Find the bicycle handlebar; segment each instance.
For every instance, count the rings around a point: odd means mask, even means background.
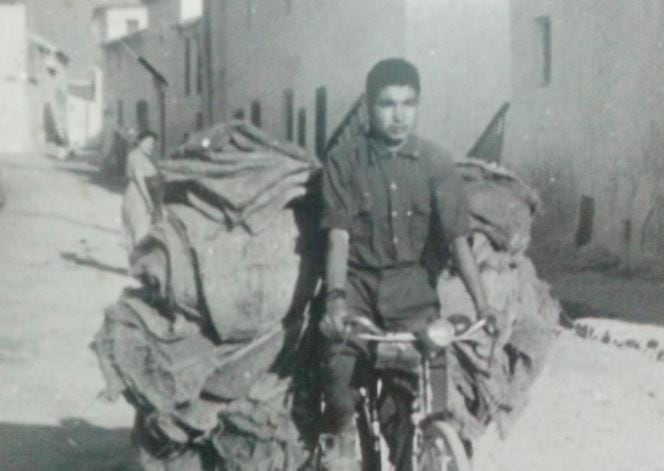
[[[383,331],[374,324],[370,320],[363,317],[354,316],[343,322],[348,326],[357,325],[365,328],[372,333],[360,333],[353,336],[359,340],[387,343],[415,343],[418,339],[417,335],[411,332],[400,332],[388,333]],[[487,325],[486,319],[481,319],[473,324],[465,331],[457,335],[452,336],[448,341],[443,343],[435,342],[438,347],[446,347],[456,342],[467,340]]]

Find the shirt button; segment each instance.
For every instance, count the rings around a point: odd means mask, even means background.
[[[413,216],[412,215],[412,211],[411,210],[407,210],[406,212],[406,216],[409,217]]]
[[[390,185],[390,189],[393,191],[396,191],[397,187],[397,184],[394,182],[393,181]]]
[[[392,215],[393,218],[396,218],[398,216],[398,212],[396,211],[392,211],[391,215]]]
[[[399,240],[398,237],[394,237],[393,239],[393,243],[396,244],[398,244]]]

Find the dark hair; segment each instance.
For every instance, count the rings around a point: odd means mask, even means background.
[[[156,140],[158,138],[158,134],[155,132],[151,130],[144,130],[140,132],[139,132],[136,138],[136,143],[140,143],[145,139],[151,137]]]
[[[417,68],[409,62],[400,58],[389,58],[381,61],[374,65],[368,74],[366,80],[366,97],[371,104],[383,88],[393,85],[405,85],[412,86],[419,96],[420,90],[420,80]]]

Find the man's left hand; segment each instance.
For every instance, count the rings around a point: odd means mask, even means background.
[[[479,310],[479,315],[480,319],[485,319],[486,323],[484,327],[485,331],[492,337],[498,337],[503,329],[505,328],[504,323],[504,313],[490,306],[487,306]]]

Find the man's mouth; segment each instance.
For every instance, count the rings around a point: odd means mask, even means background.
[[[390,127],[389,130],[391,134],[401,134],[407,131],[407,127],[402,126],[399,126],[395,127]]]

